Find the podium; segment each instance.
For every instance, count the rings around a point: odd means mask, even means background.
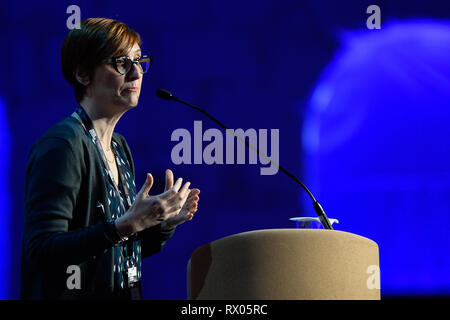
[[[353,299],[368,300],[380,300],[379,277],[379,256],[378,245],[373,241],[364,237],[342,231],[318,229],[268,229],[245,232],[225,237],[197,248],[192,254],[187,266],[187,299],[216,300],[347,300]]]

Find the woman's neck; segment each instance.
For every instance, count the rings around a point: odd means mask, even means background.
[[[95,105],[87,101],[83,101],[81,105],[88,115],[92,122],[95,130],[102,144],[103,148],[109,150],[111,145],[112,136],[116,125],[119,120],[124,112],[119,113],[109,112],[103,108],[102,109],[99,105]],[[115,108],[111,108],[108,110],[112,110]]]

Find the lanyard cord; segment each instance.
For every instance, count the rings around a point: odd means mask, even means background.
[[[101,157],[103,166],[106,170],[109,176],[113,183],[113,186],[120,197],[120,191],[114,181],[113,175],[100,142],[97,134],[94,128],[91,120],[83,108],[79,106],[73,115],[76,115],[78,119],[83,125],[86,131],[92,138],[94,142]],[[121,163],[120,159],[116,155],[117,151],[114,146],[116,161],[120,177],[122,181],[122,185],[128,205],[130,206],[132,205],[131,201],[130,192],[128,187],[126,183],[124,170]],[[121,200],[120,203],[125,213],[126,210]]]

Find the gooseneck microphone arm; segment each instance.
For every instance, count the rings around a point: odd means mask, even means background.
[[[249,148],[253,150],[263,157],[271,163],[277,166],[278,169],[284,173],[302,187],[308,194],[312,200],[314,209],[322,224],[325,229],[334,230],[328,218],[319,202],[315,198],[305,185],[297,178],[291,173],[274,161],[261,152],[246,141],[246,140],[235,134],[233,130],[231,130],[226,126],[200,107],[196,106],[177,98],[170,92],[164,89],[158,89],[156,92],[156,96],[162,99],[167,100],[171,100],[176,101],[194,109],[200,112],[216,123],[228,132],[232,134],[242,142]]]

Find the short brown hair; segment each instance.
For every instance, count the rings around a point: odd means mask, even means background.
[[[80,103],[86,92],[86,87],[78,81],[75,76],[75,72],[78,68],[80,72],[86,74],[91,80],[96,66],[97,66],[105,59],[115,56],[125,55],[136,43],[141,47],[141,39],[139,34],[125,24],[116,20],[104,18],[90,18],[85,20],[81,21],[79,29],[73,29],[69,32],[64,41],[61,50],[61,62],[62,72],[65,78],[75,90],[75,95],[77,103]]]

